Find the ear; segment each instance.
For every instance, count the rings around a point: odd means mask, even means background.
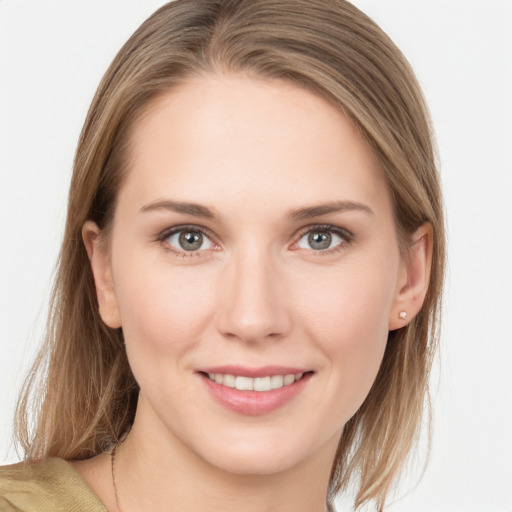
[[[121,322],[116,294],[112,277],[110,254],[101,236],[101,232],[97,225],[91,221],[86,221],[82,228],[82,238],[87,251],[94,279],[100,315],[104,323],[111,328],[117,328],[121,327]]]
[[[407,254],[402,263],[402,267],[400,271],[393,305],[388,322],[389,326],[389,330],[394,330],[402,327],[409,323],[411,319],[417,315],[423,304],[429,285],[432,257],[433,237],[432,228],[430,223],[424,223],[413,235]]]

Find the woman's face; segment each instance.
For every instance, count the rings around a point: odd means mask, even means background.
[[[133,129],[130,166],[118,197],[108,255],[93,263],[103,319],[113,327],[122,326],[130,364],[141,391],[138,412],[150,434],[171,440],[204,462],[235,473],[267,474],[290,468],[328,447],[332,456],[344,424],[360,407],[376,377],[388,336],[398,314],[396,301],[405,274],[399,253],[390,194],[371,150],[343,115],[324,100],[291,84],[230,75],[195,77],[157,100]]]

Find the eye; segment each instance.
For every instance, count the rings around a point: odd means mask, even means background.
[[[311,229],[302,235],[297,244],[298,247],[304,249],[311,249],[315,251],[324,251],[335,248],[348,241],[349,241],[349,235],[341,230],[330,228],[320,228]]]
[[[163,239],[163,240],[175,250],[189,252],[198,252],[196,251],[211,249],[214,243],[199,229],[182,229],[169,234]]]

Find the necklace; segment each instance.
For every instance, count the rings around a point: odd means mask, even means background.
[[[117,489],[115,473],[115,457],[116,453],[117,445],[112,449],[111,454],[111,470],[115,499],[116,505],[118,512],[122,512],[119,503],[118,493]]]
[[[115,460],[116,450],[118,445],[115,445],[111,452],[111,469],[112,479],[116,505],[118,512],[122,512],[119,503],[118,493],[117,489],[115,471]],[[329,505],[328,505],[325,512],[329,512],[331,509]]]

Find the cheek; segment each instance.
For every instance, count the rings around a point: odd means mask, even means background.
[[[340,268],[336,271],[314,276],[305,276],[298,287],[300,298],[300,315],[308,324],[320,327],[324,334],[323,339],[333,341],[342,338],[349,344],[353,343],[359,346],[362,340],[367,340],[370,344],[372,339],[371,333],[382,332],[387,333],[389,312],[393,303],[397,265],[390,262],[384,265],[348,265]]]
[[[208,276],[200,275],[191,268],[174,268],[161,263],[142,261],[133,258],[118,265],[119,273],[116,280],[118,284],[116,288],[124,336],[128,350],[144,349],[144,357],[170,355],[186,350],[197,342],[204,327],[211,315],[213,299],[211,289],[208,285]]]
[[[331,276],[323,282],[317,279],[315,285],[307,287],[301,305],[301,317],[308,332],[308,338],[312,339],[322,353],[329,369],[327,373],[329,380],[327,385],[333,393],[325,395],[335,397],[335,407],[340,407],[347,415],[344,421],[354,414],[366,397],[374,381],[381,363],[388,336],[388,317],[393,301],[395,280],[389,277],[394,275],[394,267],[384,269],[374,266],[365,266],[364,269],[351,268],[339,273],[334,280]],[[306,300],[307,294],[314,299]]]

